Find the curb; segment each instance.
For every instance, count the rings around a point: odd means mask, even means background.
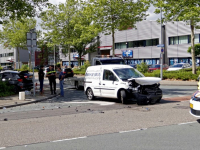
[[[19,106],[25,105],[33,103],[35,103],[47,100],[55,97],[59,95],[57,94],[46,98],[45,98],[32,101],[19,104],[8,105],[6,106],[7,105],[3,106],[0,106],[0,109],[3,109],[5,107],[5,108],[9,108]]]

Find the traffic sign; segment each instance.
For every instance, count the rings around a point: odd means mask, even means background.
[[[161,50],[161,53],[165,52],[164,51],[163,47]]]
[[[161,45],[157,45],[157,47],[164,47],[164,44],[159,44]]]

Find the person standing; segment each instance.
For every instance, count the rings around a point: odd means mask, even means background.
[[[38,73],[40,85],[40,94],[42,95],[44,93],[43,90],[44,76],[44,74],[43,67],[44,69],[43,65],[41,65]]]
[[[63,82],[64,84],[64,74],[59,66],[58,70],[59,72],[59,76],[60,90],[60,96],[63,97],[64,97]]]
[[[51,95],[56,94],[56,71],[52,68],[54,67],[50,65],[48,70],[47,71],[47,75],[46,76],[48,77],[50,86]],[[53,87],[52,89],[52,85],[53,83]]]

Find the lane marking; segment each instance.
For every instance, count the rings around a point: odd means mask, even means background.
[[[85,137],[80,137],[67,139],[58,140],[52,141],[50,142],[59,142],[72,140],[81,139],[87,138],[87,136],[83,136]]]
[[[121,131],[118,133],[125,133],[138,131],[147,130],[147,128],[143,128],[141,129],[131,130],[125,131]]]
[[[68,103],[81,104],[98,104],[102,106],[112,105],[117,104],[113,102],[109,102],[95,101],[87,101],[85,102],[65,102],[63,103]]]
[[[0,147],[0,149],[6,149],[6,147]]]
[[[180,123],[177,125],[182,125],[195,123],[198,121],[194,121],[192,122]]]

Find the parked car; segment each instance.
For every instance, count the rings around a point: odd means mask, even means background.
[[[39,70],[40,68],[40,66],[38,65],[34,67],[34,69]]]
[[[160,64],[155,64],[151,65],[148,69],[149,72],[151,72],[155,70],[160,70]],[[169,67],[167,64],[163,64],[163,70],[167,70]]]
[[[13,66],[6,66],[2,68],[2,71],[9,70],[15,70],[11,67]]]
[[[22,72],[8,70],[6,71],[2,71],[0,74],[0,81],[4,81],[2,82],[8,81],[9,84],[14,86],[12,87],[15,89],[13,89],[15,93],[18,93],[20,91],[27,90],[31,90],[33,87],[33,82],[32,80],[33,74],[28,73],[28,71],[20,71]]]
[[[74,73],[72,69],[70,68],[65,68],[62,70],[65,75],[65,78],[72,77],[74,76]]]
[[[175,64],[171,66],[166,70],[168,71],[177,71],[182,69],[189,68],[191,67],[189,63],[179,63]]]

